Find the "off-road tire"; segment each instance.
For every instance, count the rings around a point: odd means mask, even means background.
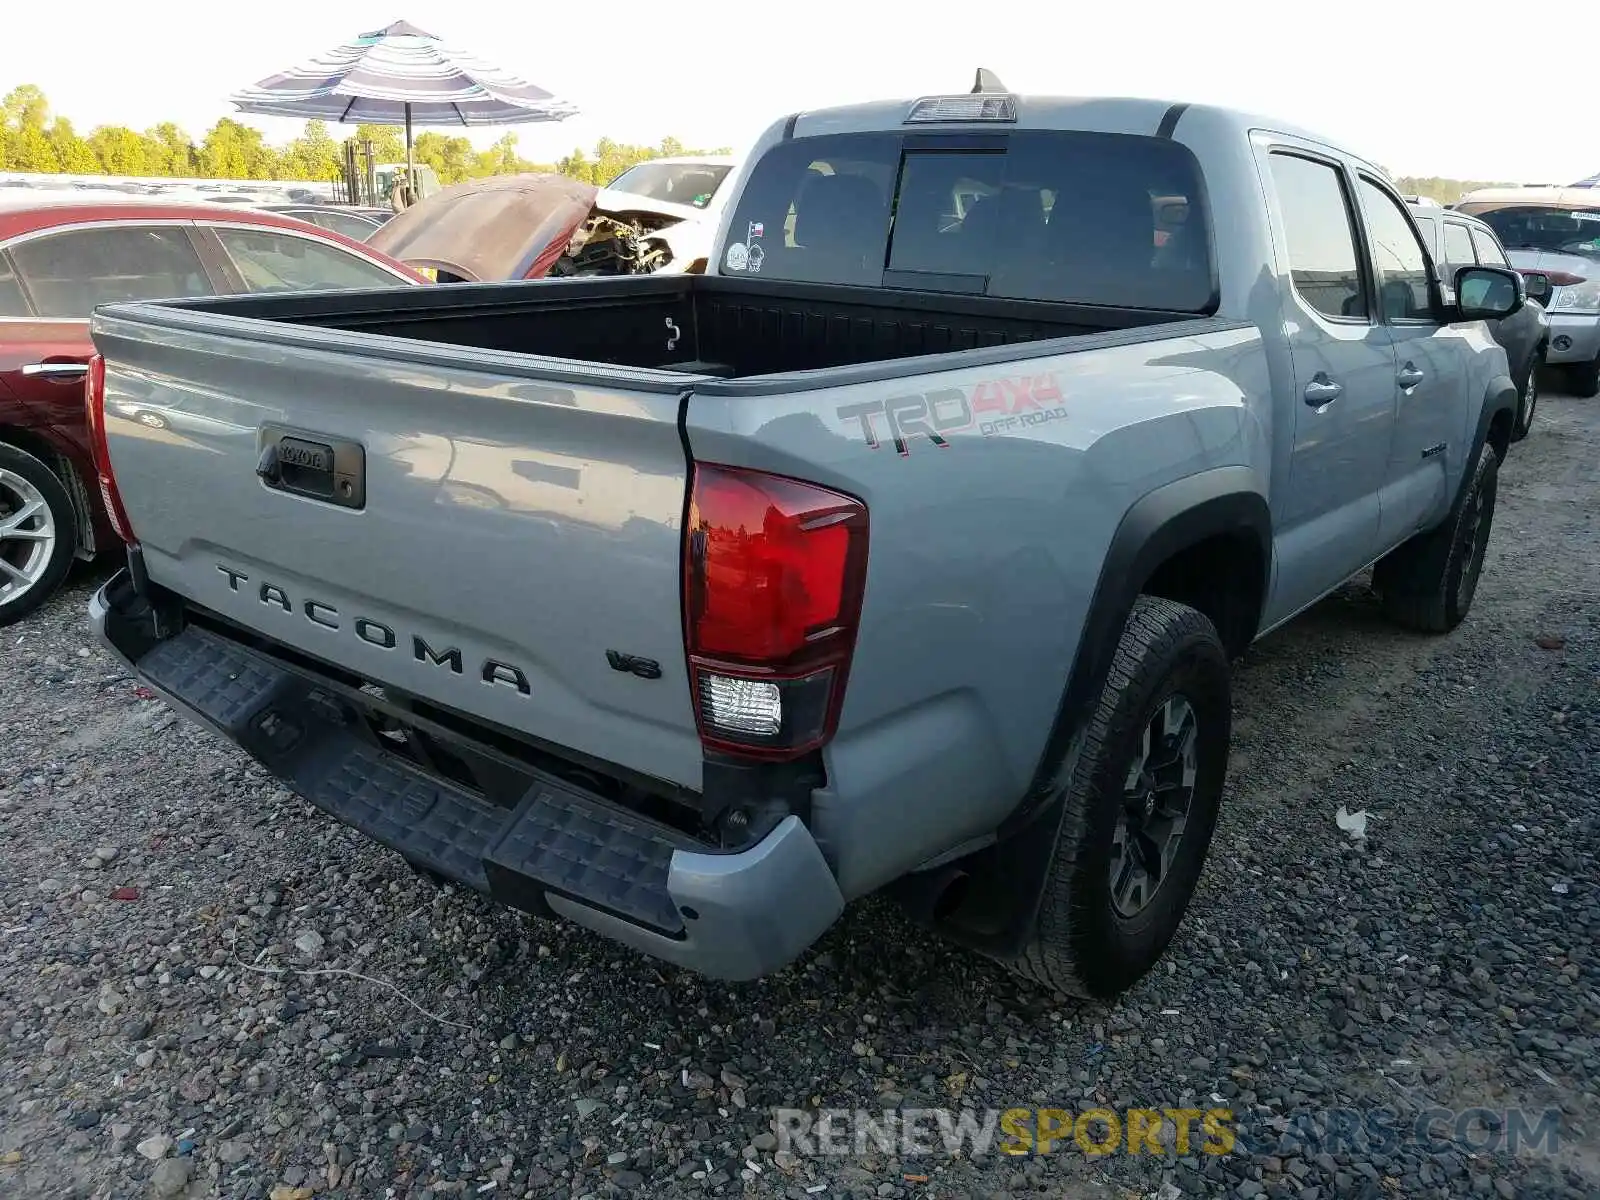
[[[1580,398],[1593,398],[1600,394],[1600,354],[1595,359],[1587,363],[1577,364],[1568,367],[1569,386],[1572,394]]]
[[[1061,813],[1053,859],[1043,890],[1032,940],[1022,955],[1008,964],[1016,973],[1063,993],[1085,998],[1107,998],[1127,990],[1151,969],[1173,938],[1198,881],[1215,824],[1226,775],[1231,729],[1231,674],[1225,648],[1212,622],[1197,610],[1167,599],[1140,596],[1125,626],[1094,714],[1068,753],[1059,777]],[[1184,833],[1170,873],[1142,911],[1126,919],[1114,909],[1110,873],[1115,828],[1124,800],[1124,784],[1152,716],[1175,694],[1187,699],[1196,716],[1196,779]]]
[[[1535,356],[1518,398],[1518,413],[1510,441],[1519,442],[1525,439],[1531,430],[1539,397],[1539,379],[1544,363],[1544,355],[1540,353]]]
[[[1403,543],[1377,564],[1373,580],[1386,616],[1397,625],[1422,632],[1447,634],[1466,618],[1476,593],[1492,525],[1497,492],[1498,458],[1491,446],[1484,444],[1459,502],[1446,522]]]
[[[78,545],[77,517],[67,490],[51,468],[35,456],[13,446],[0,443],[0,470],[12,473],[32,487],[44,501],[54,528],[54,538],[42,575],[19,595],[0,601],[0,627],[9,626],[34,612],[57,591],[71,567]]]

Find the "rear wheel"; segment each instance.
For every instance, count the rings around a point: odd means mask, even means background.
[[[1570,384],[1573,394],[1581,398],[1592,398],[1600,394],[1600,354],[1593,361],[1569,367]]]
[[[36,457],[9,445],[0,444],[0,627],[10,625],[34,611],[52,595],[67,574],[77,547],[76,517],[67,492],[52,470]]]
[[[1539,395],[1539,376],[1543,366],[1543,354],[1535,356],[1519,398],[1519,414],[1512,433],[1511,441],[1519,441],[1524,440],[1531,430]]]
[[[1445,633],[1457,627],[1470,610],[1481,573],[1493,519],[1497,490],[1498,459],[1492,446],[1483,446],[1464,495],[1449,520],[1401,545],[1376,565],[1373,583],[1382,598],[1384,613],[1395,623],[1424,632]]]
[[[1231,726],[1231,678],[1226,651],[1211,621],[1193,608],[1164,599],[1140,597],[1124,629],[1099,704],[1079,746],[1069,756],[1061,782],[1063,813],[1031,945],[1011,966],[1016,972],[1064,993],[1093,998],[1111,997],[1129,988],[1150,970],[1173,938],[1198,881],[1215,824],[1225,778]]]

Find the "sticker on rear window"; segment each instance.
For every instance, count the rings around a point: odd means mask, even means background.
[[[745,243],[737,242],[728,247],[725,258],[725,264],[730,271],[741,272],[746,270],[749,264],[749,253]]]
[[[1571,214],[1574,219],[1579,221],[1600,223],[1600,212],[1574,211]]]

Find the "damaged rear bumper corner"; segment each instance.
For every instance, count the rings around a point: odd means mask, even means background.
[[[497,804],[357,735],[330,702],[327,682],[209,629],[191,625],[170,638],[155,638],[146,608],[123,570],[91,597],[88,616],[98,638],[135,676],[181,714],[241,747],[303,799],[433,872],[526,912],[561,917],[659,959],[723,980],[752,980],[787,966],[830,927],[843,909],[843,898],[830,868],[806,825],[791,815],[752,848],[721,854],[563,780],[536,778],[513,808]]]

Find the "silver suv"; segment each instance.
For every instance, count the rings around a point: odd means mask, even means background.
[[[1456,211],[1475,216],[1494,229],[1515,267],[1548,273],[1555,288],[1547,304],[1551,323],[1548,363],[1566,367],[1573,392],[1582,397],[1600,395],[1600,190],[1592,186],[1486,188],[1469,193],[1454,207]]]

